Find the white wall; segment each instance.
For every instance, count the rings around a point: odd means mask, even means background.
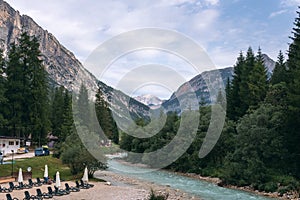
[[[20,148],[20,139],[5,139],[1,138],[0,141],[0,150],[3,154],[4,155],[11,154],[12,149],[16,154],[18,148]],[[12,143],[14,144],[9,144]]]

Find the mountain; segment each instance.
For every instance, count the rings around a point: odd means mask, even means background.
[[[266,54],[262,54],[264,62],[264,64],[270,74],[272,74],[273,71],[275,67],[275,63],[277,63]]]
[[[112,110],[118,111],[118,115],[123,115],[119,111],[119,107],[129,108],[131,115],[139,117],[148,116],[147,111],[149,108],[141,103],[129,97],[120,91],[114,90],[102,82],[101,82],[87,70],[83,66],[73,53],[67,49],[50,33],[38,25],[33,19],[26,15],[22,15],[17,11],[12,8],[9,4],[2,0],[0,0],[0,47],[4,52],[5,56],[9,50],[12,43],[17,43],[17,40],[22,32],[26,31],[30,35],[36,36],[40,44],[40,50],[42,54],[41,58],[50,78],[50,82],[59,85],[61,85],[71,91],[78,92],[80,88],[81,84],[85,85],[91,93],[90,96],[93,96],[99,85],[104,91],[105,98],[110,101]]]
[[[172,95],[169,100],[165,101],[162,105],[166,111],[175,111],[179,113],[184,109],[188,109],[189,104],[187,103],[181,103],[182,105],[180,106],[178,99],[183,96],[191,92],[195,94],[197,98],[198,102],[202,102],[206,104],[210,104],[215,99],[211,99],[211,97],[209,93],[209,90],[207,86],[206,81],[210,83],[212,87],[217,89],[218,90],[219,90],[217,77],[219,72],[220,74],[224,84],[226,84],[227,78],[232,78],[233,72],[233,67],[229,67],[227,68],[216,70],[206,71],[196,76],[189,81],[181,85]]]
[[[224,84],[224,88],[226,85],[228,77],[231,81],[233,74],[233,67],[229,67],[223,69],[213,70],[204,72],[196,76],[189,81],[181,85],[172,95],[169,100],[163,102],[162,105],[166,111],[175,111],[180,113],[182,109],[186,109],[189,105],[184,103],[180,106],[178,99],[179,98],[191,92],[191,88],[196,95],[198,101],[203,103],[208,104],[215,101],[214,97],[210,96],[208,86],[207,88],[206,79],[212,86],[212,88],[218,90],[217,85],[218,81],[216,79],[218,72],[220,75]],[[275,62],[267,55],[263,53],[264,64],[267,70],[269,78],[272,73],[275,67]]]
[[[133,98],[140,102],[148,106],[152,109],[156,109],[156,108],[160,107],[160,106],[163,102],[164,101],[155,96],[150,94],[146,94],[144,95],[143,95],[135,97]]]
[[[146,101],[146,98],[140,102],[118,90],[116,90],[100,81],[87,70],[83,66],[73,53],[60,44],[54,35],[45,30],[36,23],[33,19],[26,15],[22,15],[17,11],[14,10],[9,4],[2,0],[0,0],[0,48],[4,50],[4,55],[6,55],[9,50],[12,43],[16,43],[18,38],[23,31],[25,31],[37,37],[40,43],[40,50],[42,54],[41,58],[46,69],[53,84],[61,85],[70,90],[78,92],[81,84],[85,85],[91,93],[90,96],[92,96],[99,86],[102,90],[104,95],[115,115],[121,119],[124,118],[135,117],[149,117],[149,105],[151,106],[159,102],[159,100]],[[169,100],[163,102],[162,105],[167,111],[180,111],[178,97],[188,94],[189,84],[195,93],[199,102],[209,103],[213,101],[210,96],[206,85],[205,80],[209,80],[212,85],[216,84],[215,78],[217,70],[204,72],[185,83],[175,92],[173,94]],[[233,68],[229,67],[230,68],[219,69],[223,82],[226,83],[227,77],[232,78]],[[276,63],[265,54],[263,54],[266,67],[268,68],[268,72],[271,73]],[[184,106],[190,106],[187,102]],[[129,117],[127,110],[129,110]]]
[[[270,78],[272,74],[275,67],[276,62],[270,58],[267,54],[262,54],[264,62],[264,64],[267,70],[267,74],[269,78]]]

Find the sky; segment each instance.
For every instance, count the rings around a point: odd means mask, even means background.
[[[107,41],[115,38],[127,32],[145,28],[156,28],[176,32],[197,43],[203,50],[213,63],[211,68],[220,68],[233,66],[240,51],[245,52],[250,45],[255,52],[260,46],[264,54],[268,54],[272,59],[276,60],[279,50],[286,52],[290,41],[291,32],[296,14],[297,6],[300,6],[300,0],[164,0],[63,0],[42,1],[38,0],[6,0],[13,8],[31,17],[41,26],[50,32],[82,62],[88,70],[105,83],[118,89],[121,84],[126,93],[132,96],[151,93],[162,98],[168,98],[176,87],[189,80],[206,69],[195,68],[187,59],[171,51],[164,51],[158,48],[142,48],[138,50],[134,49],[112,60],[110,64],[104,71],[98,67],[85,65],[90,55],[100,46]],[[131,89],[127,91],[125,85],[135,84],[126,80],[126,74],[131,73],[132,78],[132,71],[140,71],[135,76],[139,79],[143,79],[142,73],[146,76],[149,71],[134,70],[141,67],[154,65],[163,66],[160,72],[156,66],[152,76],[161,77],[139,85],[127,87]],[[173,80],[169,70],[175,70],[182,78]],[[168,78],[174,81],[171,86],[158,82]],[[139,37],[137,34],[130,42]],[[185,51],[194,52],[193,48]]]

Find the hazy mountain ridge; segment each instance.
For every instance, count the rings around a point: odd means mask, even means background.
[[[210,84],[212,84],[214,88],[215,87],[217,86],[217,80],[215,80],[217,76],[216,74],[219,73],[222,79],[225,88],[227,81],[228,77],[231,80],[233,76],[234,71],[234,67],[229,67],[227,68],[219,69],[208,71],[206,71],[196,76],[189,81],[181,85],[178,89],[178,90],[173,93],[169,100],[163,102],[162,106],[168,111],[172,111],[181,112],[181,110],[185,105],[181,105],[182,108],[180,108],[179,102],[177,98],[182,96],[189,92],[190,92],[190,86],[196,95],[198,102],[203,102],[201,103],[209,104],[215,100],[216,99],[211,99],[211,97],[209,93],[209,90],[206,84],[205,80],[209,80]],[[268,55],[264,54],[263,55],[264,63],[267,70],[269,77],[271,74],[275,67],[275,61],[272,60]],[[215,89],[219,89],[220,88],[215,88]]]

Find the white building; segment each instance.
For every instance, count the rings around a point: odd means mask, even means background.
[[[8,154],[11,154],[13,150],[16,154],[18,148],[20,148],[20,142],[21,142],[19,138],[12,137],[6,136],[0,136],[0,150],[3,154],[4,156]]]

